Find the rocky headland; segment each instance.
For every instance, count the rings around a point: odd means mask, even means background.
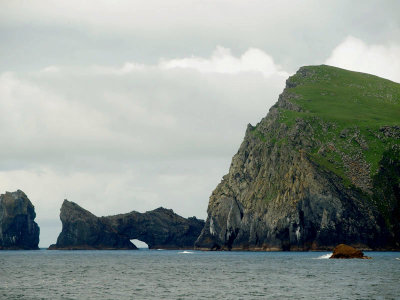
[[[129,213],[112,216],[102,217],[97,217],[75,203],[65,200],[61,208],[60,218],[62,222],[62,231],[59,236],[55,245],[51,245],[49,249],[137,249],[130,241],[132,239],[138,239],[146,243],[150,249],[193,249],[194,243],[204,226],[204,220],[199,220],[194,217],[186,219],[176,214],[171,209],[159,208],[145,213],[141,213],[133,211]]]
[[[387,250],[400,249],[400,84],[374,76],[323,65],[303,67],[287,80],[285,89],[267,115],[256,126],[248,125],[243,142],[233,158],[228,174],[224,176],[210,197],[206,224],[195,244],[197,249],[212,250],[332,250],[337,244],[344,243],[364,249]]]
[[[0,195],[0,250],[37,250],[38,248],[40,228],[34,220],[35,220],[36,215],[34,207],[24,192],[18,190],[14,192],[7,192],[4,194]]]

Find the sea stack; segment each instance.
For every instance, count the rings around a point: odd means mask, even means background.
[[[34,207],[24,192],[18,190],[15,192],[7,192],[4,194],[0,195],[0,250],[38,250],[40,228],[34,220],[35,220],[36,215]]]
[[[84,209],[77,204],[68,200],[64,200],[60,213],[60,217],[62,224],[62,231],[59,236],[55,245],[51,245],[49,249],[54,250],[93,250],[97,249],[118,250],[133,250],[137,249],[126,236],[121,236],[99,218],[90,212]]]
[[[256,126],[248,125],[243,142],[232,160],[228,174],[224,176],[210,197],[206,224],[196,242],[197,249],[217,250],[331,250],[340,243],[371,249],[386,250],[400,249],[400,84],[371,75],[323,65],[302,67],[286,81],[286,87],[276,103]]]
[[[59,236],[55,245],[51,245],[49,249],[121,249],[137,249],[130,241],[132,239],[138,239],[146,243],[150,249],[193,249],[194,243],[204,226],[204,221],[194,217],[188,218],[184,218],[176,214],[170,209],[166,209],[161,207],[154,210],[143,213],[133,211],[129,213],[103,217],[98,217],[78,205],[78,204],[65,200],[61,208],[60,218],[62,222],[62,231]]]

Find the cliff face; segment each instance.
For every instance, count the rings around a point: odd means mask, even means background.
[[[57,240],[57,244],[50,246],[50,249],[86,250],[89,249],[136,249],[136,248],[127,237],[120,235],[112,228],[102,220],[73,202],[66,200],[64,200],[61,210],[60,217],[62,224],[62,231]]]
[[[160,208],[144,213],[139,213],[134,211],[126,214],[104,217],[97,217],[91,213],[72,202],[65,200],[62,206],[61,211],[60,218],[62,222],[62,231],[57,240],[57,244],[51,246],[50,249],[137,249],[130,241],[132,239],[138,239],[147,243],[150,249],[154,248],[171,249],[184,249],[193,248],[195,240],[199,235],[204,225],[204,221],[193,218],[186,219],[174,213],[172,210]]]
[[[233,159],[229,170],[210,197],[206,224],[195,244],[199,249],[300,250],[317,250],[333,249],[335,245],[342,243],[368,249],[400,249],[399,225],[400,217],[399,175],[400,145],[400,85],[371,75],[353,72],[327,66],[302,67],[295,75],[289,78],[285,89],[266,117],[254,127],[249,124],[243,142]]]
[[[15,191],[17,192],[7,192],[4,194],[0,195],[0,249],[17,249],[34,250],[38,249],[39,237],[39,233],[40,231],[38,226],[34,220],[36,216],[34,207],[26,195],[20,190]]]

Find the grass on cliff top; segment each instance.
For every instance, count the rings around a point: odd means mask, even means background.
[[[348,129],[352,132],[359,130],[361,136],[368,145],[368,149],[362,151],[366,162],[370,164],[371,176],[377,171],[378,165],[383,153],[387,148],[389,144],[399,144],[399,140],[392,139],[380,140],[370,132],[377,132],[381,126],[400,125],[400,84],[368,74],[350,71],[325,65],[319,66],[309,66],[301,68],[296,74],[289,78],[289,87],[286,92],[298,95],[290,101],[301,107],[303,111],[281,110],[281,121],[290,126],[294,124],[297,118],[308,119],[313,126],[316,137],[323,143],[334,142],[337,149],[344,153],[351,155],[362,148],[354,141],[350,144],[338,137],[343,129]],[[343,163],[339,157],[331,157],[329,163],[328,158],[317,154],[318,149],[314,149],[311,154],[315,160],[347,181],[345,174]],[[323,131],[318,123],[311,121],[318,119],[334,125],[327,131]]]
[[[326,121],[332,121],[344,127],[358,126],[359,127],[378,128],[384,125],[399,125],[400,121],[400,84],[375,76],[363,73],[355,72],[325,65],[319,66],[310,66],[302,68],[303,72],[299,71],[288,80],[297,86],[288,89],[289,92],[296,94],[301,97],[292,101],[302,107],[305,112],[299,115],[317,116]],[[294,112],[289,112],[293,115],[288,115],[288,120],[297,117],[298,113]]]

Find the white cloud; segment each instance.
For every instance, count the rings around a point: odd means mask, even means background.
[[[389,79],[393,81],[400,82],[400,45],[396,44],[381,45],[379,44],[368,44],[361,40],[351,36],[349,36],[333,50],[330,56],[326,61],[326,64],[352,70],[368,73]]]
[[[282,67],[276,64],[271,56],[259,49],[253,48],[248,49],[245,53],[238,57],[233,56],[230,49],[218,46],[209,59],[194,56],[187,58],[161,61],[160,67],[164,69],[181,68],[185,69],[186,68],[193,69],[205,73],[218,73],[235,74],[243,72],[258,72],[267,77],[279,75],[279,76],[288,77],[288,73],[282,70]]]
[[[48,66],[41,70],[43,72],[47,72],[51,73],[58,72],[59,70],[59,68],[55,66]]]

